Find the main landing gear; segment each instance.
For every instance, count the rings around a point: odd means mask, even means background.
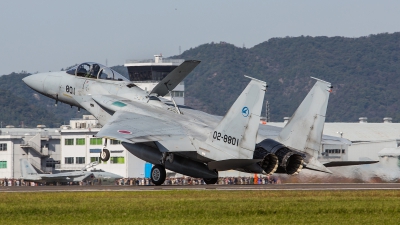
[[[151,172],[151,179],[153,184],[157,186],[162,185],[164,182],[166,178],[165,162],[168,160],[171,164],[173,161],[173,154],[171,153],[163,152],[162,155],[162,157],[160,161],[160,164],[155,164],[152,169]]]
[[[101,161],[108,161],[110,158],[110,152],[107,148],[106,150],[107,144],[107,139],[105,139],[105,144],[102,149],[100,153],[100,157]]]
[[[164,182],[166,178],[166,171],[164,166],[159,164],[155,164],[157,165],[154,165],[151,171],[151,179],[153,184],[157,186],[162,185]]]
[[[218,176],[217,178],[203,178],[203,180],[207,185],[216,184],[218,180]]]
[[[218,180],[218,171],[215,170],[217,177],[213,178],[203,178],[203,180],[207,185],[216,184]]]

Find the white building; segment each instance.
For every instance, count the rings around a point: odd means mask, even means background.
[[[21,175],[19,159],[26,158],[38,171],[55,173],[63,171],[77,170],[94,161],[99,161],[100,151],[104,144],[105,139],[93,137],[100,129],[98,122],[93,116],[84,115],[82,119],[71,119],[70,125],[64,125],[59,128],[46,128],[40,125],[36,129],[18,128],[0,128],[0,178],[19,178]],[[400,123],[368,123],[364,119],[362,123],[325,123],[324,134],[349,139],[353,143],[349,145],[333,145],[328,143],[321,145],[319,158],[321,162],[338,161],[380,160],[382,165],[389,165],[384,168],[399,168],[400,142]],[[118,141],[108,140],[108,148],[112,154],[109,162],[102,162],[95,167],[126,177],[144,177],[149,171],[149,165],[128,152]],[[247,176],[250,174],[240,173],[233,171],[220,172],[220,176]],[[274,126],[283,127],[286,123],[267,123]]]
[[[49,129],[42,126],[36,129],[14,128],[8,128],[0,129],[0,178],[12,178],[19,179],[21,175],[19,159],[26,158],[39,172],[46,173],[55,173],[74,170],[80,170],[93,161],[99,161],[99,154],[105,142],[104,138],[99,138],[93,137],[100,129],[98,122],[92,115],[84,115],[82,119],[72,119],[69,125],[64,125],[57,129],[53,128]],[[107,148],[111,151],[111,159],[107,162],[102,162],[94,168],[110,172],[126,177],[144,177],[145,169],[145,162],[132,155],[117,141],[108,140]]]
[[[59,129],[48,129],[41,125],[39,125],[37,129],[17,128],[0,128],[0,178],[19,178],[21,175],[19,159],[24,158],[28,160],[39,172],[51,172],[55,164],[59,163],[61,150],[59,145],[60,137]]]
[[[325,123],[323,133],[327,135],[346,138],[352,142],[351,146],[343,145],[322,145],[320,150],[321,152],[320,158],[338,158],[345,161],[356,161],[368,158],[372,160],[380,160],[379,153],[383,148],[396,148],[400,146],[400,123],[391,123],[391,118],[385,117],[382,123],[368,123],[366,117],[360,117],[360,123]],[[283,127],[286,122],[280,123],[270,122],[269,125]],[[342,152],[337,149],[342,149]]]
[[[385,117],[382,123],[368,123],[367,117],[360,117],[359,123],[325,123],[323,133],[327,135],[346,138],[353,143],[350,145],[342,145],[322,144],[320,150],[318,160],[324,163],[332,161],[379,161],[379,163],[367,165],[356,166],[334,167],[328,168],[333,171],[347,177],[362,177],[362,179],[367,180],[372,177],[379,177],[385,180],[390,181],[396,180],[400,178],[400,123],[391,123],[391,118]],[[269,122],[268,124],[273,126],[284,127],[289,118],[285,118],[285,122]],[[392,154],[387,154],[388,150]]]
[[[99,155],[105,143],[105,139],[103,138],[93,137],[100,129],[98,122],[93,116],[85,116],[81,119],[72,119],[69,126],[62,126],[60,142],[61,150],[61,163],[55,167],[56,169],[62,171],[78,170],[84,167],[91,162],[99,162]],[[107,149],[109,149],[111,154],[110,160],[106,162],[102,162],[95,167],[98,169],[102,169],[105,171],[117,174],[126,177],[144,177],[145,162],[139,159],[130,153],[121,145],[119,141],[113,140],[107,140]]]

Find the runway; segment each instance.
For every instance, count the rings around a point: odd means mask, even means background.
[[[174,185],[160,186],[116,186],[112,185],[108,186],[102,186],[98,185],[94,186],[76,186],[78,185],[70,186],[4,186],[0,187],[0,192],[62,192],[85,191],[149,191],[172,190],[222,190],[220,191],[229,190],[248,190],[259,191],[268,190],[272,191],[281,190],[286,190],[297,191],[304,190],[308,191],[339,190],[353,190],[351,191],[360,190],[400,190],[400,183],[310,183],[298,183],[294,184],[280,184],[258,185],[192,185],[178,186]]]

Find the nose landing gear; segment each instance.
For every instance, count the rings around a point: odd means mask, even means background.
[[[100,159],[103,161],[108,161],[110,158],[110,151],[107,149],[103,148],[101,152],[100,153]]]
[[[100,153],[100,157],[101,161],[108,161],[110,158],[110,152],[107,148],[106,150],[107,144],[107,139],[105,139],[105,143]]]

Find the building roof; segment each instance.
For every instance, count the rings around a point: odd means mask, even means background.
[[[50,135],[55,136],[59,136],[60,134],[60,129],[58,128],[47,128],[43,129],[35,128],[1,128],[0,131],[0,135],[5,135],[20,136],[24,136],[28,135],[29,136],[33,136],[39,133],[41,133],[42,136],[46,136]]]
[[[386,148],[382,149],[382,150],[378,152],[378,156],[381,157],[389,156],[390,157],[396,157],[400,156],[400,148]]]
[[[324,130],[323,134],[340,137],[340,134],[337,132],[342,132],[343,136],[342,137],[352,141],[380,141],[400,139],[400,123],[325,123]],[[269,122],[268,125],[282,127],[286,124],[284,123]]]
[[[400,139],[400,123],[325,123],[324,134],[330,135],[334,135],[341,136],[336,132],[343,132],[343,137],[352,141],[368,141],[372,140],[376,141],[391,140]]]

